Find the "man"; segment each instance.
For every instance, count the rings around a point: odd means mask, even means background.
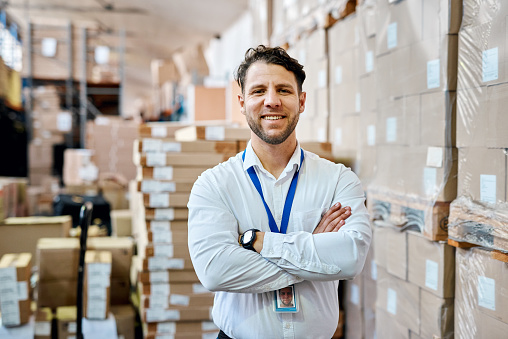
[[[330,162],[300,148],[295,132],[299,116],[305,109],[306,93],[301,90],[306,76],[302,66],[282,49],[259,46],[248,51],[236,74],[241,90],[238,100],[251,130],[251,139],[245,151],[212,169],[205,171],[194,184],[189,202],[189,248],[194,267],[202,284],[211,291],[217,291],[212,314],[214,321],[221,330],[218,338],[331,338],[337,326],[339,313],[337,289],[340,279],[352,279],[362,270],[370,242],[371,234],[362,186],[356,175],[343,165]],[[298,311],[293,313],[276,312],[276,292],[288,286],[293,286]]]

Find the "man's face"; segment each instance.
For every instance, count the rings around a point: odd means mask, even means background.
[[[245,115],[249,126],[253,132],[258,138],[267,143],[273,145],[281,144],[293,134],[299,118],[300,113],[304,112],[306,95],[304,92],[298,94],[298,88],[295,74],[278,65],[261,62],[255,62],[249,68],[246,75],[244,83],[244,93],[239,96],[239,102],[241,106],[241,111]]]
[[[292,288],[288,287],[287,287],[285,288],[284,288],[279,291],[280,299],[282,304],[287,307],[292,305],[293,296],[292,295]]]

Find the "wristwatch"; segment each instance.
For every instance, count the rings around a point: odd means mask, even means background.
[[[246,231],[240,236],[239,243],[243,248],[255,251],[253,245],[256,239],[256,232],[257,232],[261,231],[257,229],[250,229]]]

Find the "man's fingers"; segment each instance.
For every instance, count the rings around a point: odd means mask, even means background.
[[[331,232],[337,231],[345,224],[345,220],[351,216],[351,208],[348,206],[342,208],[339,202],[330,208],[323,216],[320,222],[313,232],[313,234]]]

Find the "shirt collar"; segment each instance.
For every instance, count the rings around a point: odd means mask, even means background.
[[[246,148],[245,154],[245,158],[243,162],[243,168],[245,172],[248,169],[253,166],[258,166],[259,169],[264,169],[264,168],[255,152],[254,151],[251,144],[251,141],[249,141]],[[291,171],[294,167],[295,164],[298,171],[299,169],[301,157],[301,150],[299,142],[297,140],[297,145],[294,152],[289,161],[284,171],[287,172]]]

